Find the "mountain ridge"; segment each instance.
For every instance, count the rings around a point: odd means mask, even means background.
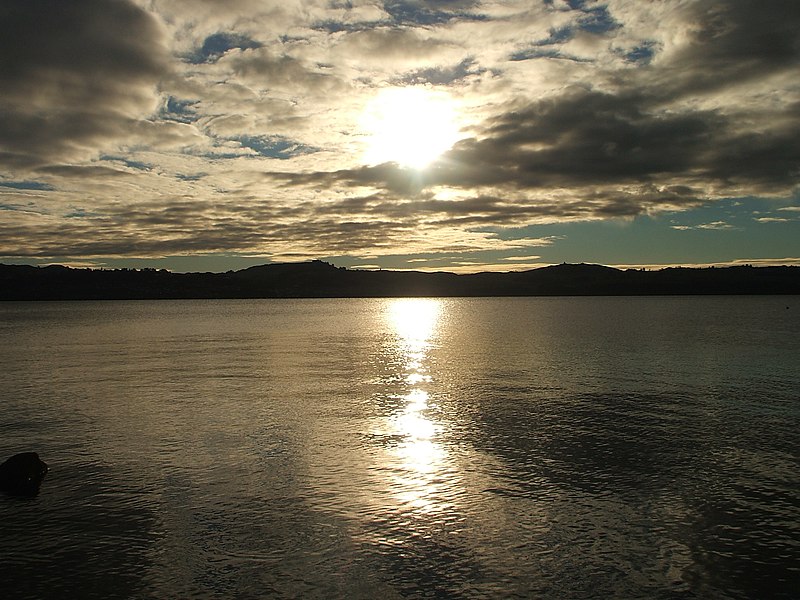
[[[271,263],[223,273],[175,273],[161,269],[89,269],[52,265],[44,267],[0,264],[0,300],[74,300],[129,299],[378,297],[453,296],[672,295],[701,294],[800,294],[800,266],[669,267],[656,270],[619,269],[602,265],[581,263],[564,263],[524,271],[465,273],[346,269],[319,260],[297,263]]]

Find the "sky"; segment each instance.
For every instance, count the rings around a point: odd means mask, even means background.
[[[224,271],[258,264],[322,259],[339,266],[464,272],[521,270],[568,261],[651,268],[669,265],[800,264],[800,3],[796,0],[509,0],[362,1],[248,0],[4,0],[0,5],[0,263],[167,269],[175,271]]]

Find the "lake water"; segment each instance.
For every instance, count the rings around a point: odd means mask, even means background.
[[[800,297],[625,297],[616,298],[408,299],[0,303],[0,457],[35,449],[51,468],[36,498],[0,497],[0,585],[4,598],[797,598],[800,593]]]

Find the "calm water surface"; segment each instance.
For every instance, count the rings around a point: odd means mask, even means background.
[[[789,598],[800,591],[800,297],[414,299],[0,303],[0,457],[35,449],[52,468],[37,498],[0,497],[0,580],[5,598]]]

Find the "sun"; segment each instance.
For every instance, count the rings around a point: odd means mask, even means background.
[[[363,159],[369,165],[394,162],[406,168],[423,169],[451,147],[460,138],[457,120],[457,104],[448,94],[418,86],[386,88],[380,91],[366,106],[360,121],[361,130],[366,136],[366,147]]]

